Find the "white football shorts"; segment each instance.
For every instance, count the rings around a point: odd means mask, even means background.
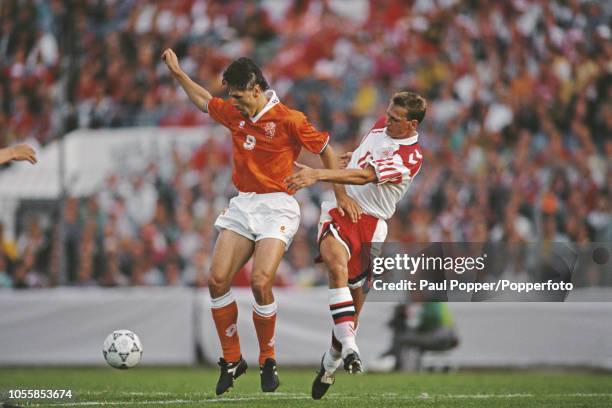
[[[214,224],[217,229],[226,229],[237,233],[253,241],[257,241],[266,238],[275,238],[285,242],[287,251],[299,227],[300,221],[300,208],[295,198],[287,193],[281,192],[262,194],[241,192],[231,199],[228,208],[223,211]]]

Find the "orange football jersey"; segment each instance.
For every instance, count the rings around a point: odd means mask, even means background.
[[[233,173],[233,182],[237,189],[242,192],[268,193],[277,192],[288,192],[284,179],[293,173],[293,164],[299,154],[302,147],[315,154],[320,154],[329,142],[329,133],[317,131],[309,122],[302,112],[290,109],[281,103],[273,91],[267,91],[266,95],[269,99],[268,104],[254,118],[247,118],[242,114],[228,101],[215,97],[208,102],[208,111],[211,117],[231,131],[234,168]]]

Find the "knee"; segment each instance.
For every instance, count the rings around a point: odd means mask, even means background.
[[[332,282],[337,284],[341,284],[345,287],[348,279],[348,269],[347,265],[341,262],[336,261],[332,261],[327,264],[329,271],[330,284]]]
[[[329,269],[330,275],[335,276],[347,276],[348,272],[348,268],[346,264],[342,262],[337,260],[333,260],[333,261],[326,262]]]
[[[258,273],[254,272],[251,279],[251,288],[256,298],[262,297],[271,290],[273,282],[271,278],[269,278],[267,274]]]
[[[213,297],[217,297],[224,293],[229,287],[228,282],[224,279],[212,273],[208,280],[208,284],[210,292]]]

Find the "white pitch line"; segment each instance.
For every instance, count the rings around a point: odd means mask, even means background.
[[[419,399],[482,399],[505,398],[529,398],[552,397],[559,397],[563,398],[568,397],[603,397],[612,398],[612,393],[570,393],[548,394],[534,394],[526,393],[504,394],[456,394],[434,395],[428,395],[426,393],[416,398]],[[397,399],[414,399],[414,397],[406,396],[399,396],[395,397],[391,397],[390,399],[396,398]]]
[[[557,397],[605,397],[612,398],[612,393],[569,393],[567,394],[548,394],[548,396]]]
[[[168,404],[182,404],[200,402],[195,400],[190,400],[176,399],[174,400],[164,400],[142,401],[88,401],[80,402],[64,403],[60,403],[48,404],[47,406],[69,407],[72,406],[100,406],[123,405],[134,405],[143,404],[141,405],[159,404],[163,405]],[[30,405],[33,406],[41,406],[39,405]]]
[[[118,392],[120,393],[115,392],[114,395],[135,396],[170,396],[179,394],[181,393],[164,392],[154,391],[149,392]],[[112,393],[111,391],[73,391],[73,394],[78,396],[87,395],[108,395]],[[193,392],[188,394],[193,395]],[[203,395],[206,393],[200,393]]]
[[[303,393],[274,393],[274,394],[263,396],[259,394],[247,394],[243,397],[231,398],[215,398],[195,400],[191,399],[157,400],[133,401],[93,401],[71,402],[64,402],[48,404],[47,405],[62,407],[65,406],[85,406],[108,405],[136,405],[141,404],[145,405],[154,404],[172,404],[195,403],[201,404],[222,402],[243,401],[249,401],[284,400],[289,399],[293,400],[306,399],[310,399],[310,395]],[[123,395],[132,395],[135,393],[120,393]],[[30,406],[39,406],[37,403]]]
[[[250,394],[254,396],[247,396],[235,398],[230,398],[190,399],[156,400],[132,401],[88,401],[45,404],[48,406],[67,407],[78,406],[102,406],[125,405],[145,405],[190,404],[194,403],[203,404],[224,402],[228,403],[233,402],[256,401],[285,400],[309,400],[311,396],[301,393],[277,393],[267,396],[263,396],[256,394]],[[594,398],[599,397],[612,398],[612,393],[577,393],[555,394],[528,394],[524,393],[508,394],[459,394],[429,395],[425,393],[418,396],[405,396],[388,393],[377,397],[392,400],[412,400],[435,399],[511,399],[515,398],[576,397]],[[325,399],[337,400],[358,399],[362,397],[336,395],[330,395]],[[38,404],[33,404],[30,406],[41,406]],[[376,398],[376,394],[369,397]]]
[[[255,401],[262,401],[278,399],[279,400],[302,400],[310,399],[310,396],[304,396],[296,397],[284,396],[281,398],[258,397],[230,398],[215,398],[200,400],[188,400],[184,399],[166,400],[125,401],[89,401],[65,403],[61,403],[47,404],[47,406],[67,407],[74,406],[87,406],[136,405],[151,405],[158,404],[162,405],[171,404],[183,404],[194,403],[203,404],[225,402],[229,403],[232,402]],[[41,406],[35,404],[33,406]]]
[[[537,396],[533,394],[519,393],[513,394],[455,394],[437,395],[433,395],[423,394],[416,398],[420,399],[480,399],[503,398],[532,398]],[[397,399],[403,399],[403,396],[398,396]],[[409,396],[408,399],[412,399]]]
[[[115,396],[208,396],[212,395],[212,392],[163,392],[159,391],[143,392],[122,392],[100,391],[73,391],[73,394],[77,396],[88,395],[110,395],[111,393]],[[275,392],[267,395],[263,395],[260,393],[249,393],[241,394],[242,397],[263,397],[274,398],[278,396],[308,396],[311,394],[303,393]]]

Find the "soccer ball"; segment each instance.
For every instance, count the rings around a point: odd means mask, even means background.
[[[140,362],[143,352],[143,348],[139,338],[136,334],[128,330],[117,330],[107,336],[104,342],[103,349],[103,355],[108,364],[114,368],[123,369],[134,367]]]

